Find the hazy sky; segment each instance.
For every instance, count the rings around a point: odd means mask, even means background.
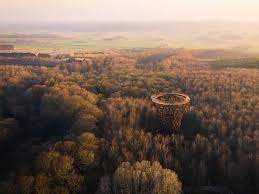
[[[0,21],[8,22],[9,21],[54,21],[173,21],[206,20],[220,20],[243,21],[254,21],[259,22],[259,0],[0,0]]]

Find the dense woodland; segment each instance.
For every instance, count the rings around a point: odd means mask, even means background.
[[[256,151],[256,139],[258,139],[258,68],[231,68],[227,66],[215,68],[184,50],[175,51],[160,49],[142,51],[121,51],[113,56],[80,62],[70,60],[47,66],[34,64],[26,65],[22,63],[0,64],[0,145],[1,156],[0,164],[0,193],[43,194],[96,193],[135,194],[179,194],[190,189],[194,193],[204,186],[215,186],[227,189],[238,194],[256,193],[256,175],[259,169]],[[191,97],[190,111],[184,115],[181,128],[182,133],[172,134],[165,130],[156,116],[155,110],[150,100],[150,95],[161,92],[183,92]]]

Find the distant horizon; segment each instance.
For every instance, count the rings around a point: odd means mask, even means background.
[[[253,29],[259,28],[259,22],[231,21],[219,21],[214,20],[192,21],[179,21],[173,20],[171,21],[66,21],[43,21],[39,22],[25,21],[0,22],[0,32],[17,33],[21,33],[25,32],[27,33],[50,32],[137,32],[160,33],[169,32],[178,33],[192,31],[194,30],[197,34],[200,31],[209,31],[213,29],[228,29],[228,31],[236,32],[237,34],[241,31],[256,31]]]
[[[47,49],[59,48],[76,49],[95,48],[93,49],[120,48],[141,48],[160,47],[164,45],[174,48],[189,48],[236,49],[245,51],[258,53],[259,33],[257,29],[259,28],[259,23],[252,22],[214,21],[129,21],[125,22],[111,21],[75,21],[63,22],[59,21],[43,22],[30,22],[26,22],[0,23],[0,36],[5,37],[8,35],[15,35],[9,37],[7,42],[4,37],[2,40],[9,43],[13,43],[21,49],[23,48],[36,49],[40,48]],[[49,35],[48,39],[43,38],[36,35]],[[26,44],[20,44],[26,39]]]

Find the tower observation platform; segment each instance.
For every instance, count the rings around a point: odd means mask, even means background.
[[[166,129],[171,130],[175,132],[179,131],[183,114],[189,110],[190,99],[187,95],[179,93],[162,93],[160,94],[156,94],[151,96],[151,99],[155,106],[157,115],[158,117],[161,121]]]

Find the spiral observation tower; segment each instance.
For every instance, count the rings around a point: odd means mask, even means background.
[[[161,121],[166,129],[171,130],[176,132],[179,131],[183,114],[188,111],[190,102],[190,98],[187,95],[179,93],[163,93],[159,94],[151,95],[151,99],[155,106],[157,115],[158,117]]]

